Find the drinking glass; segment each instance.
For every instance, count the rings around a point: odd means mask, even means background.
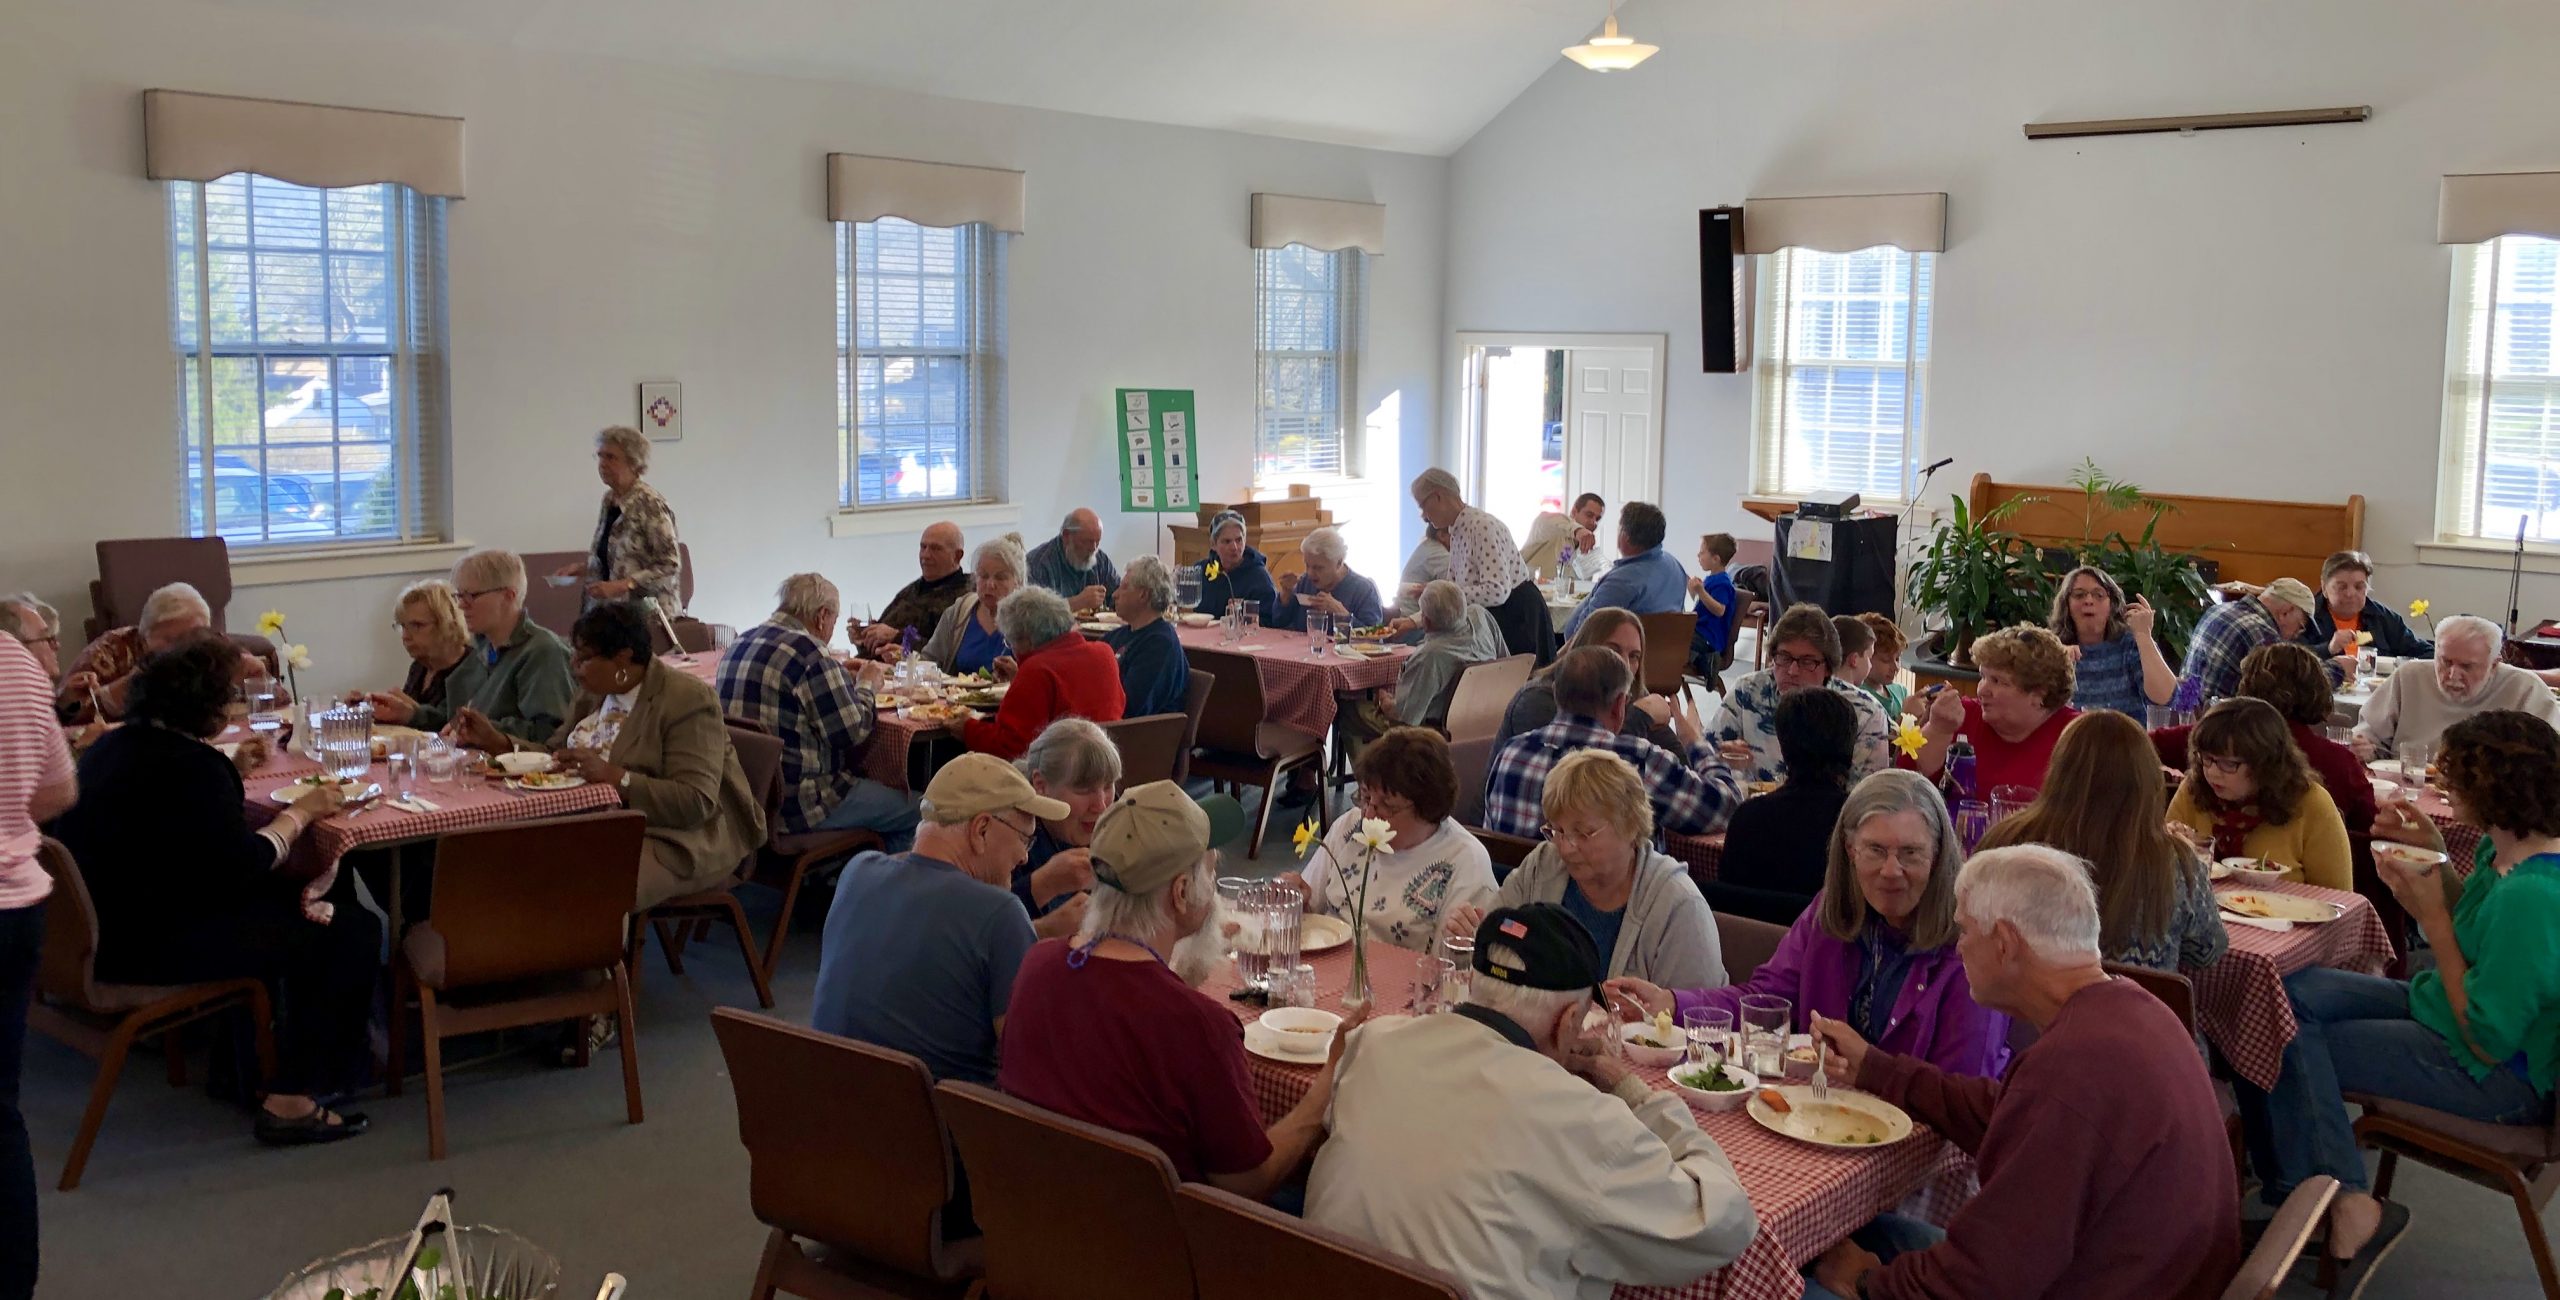
[[[371,762],[371,719],[369,710],[352,706],[326,709],[320,714],[317,729],[320,735],[321,761],[325,770],[342,781],[360,779],[369,769]]]
[[[1243,922],[1236,944],[1239,976],[1247,986],[1268,989],[1268,977],[1271,970],[1292,970],[1298,965],[1300,921],[1304,906],[1298,891],[1276,882],[1258,881],[1245,888],[1241,896]]]
[[[1239,601],[1240,640],[1249,641],[1261,625],[1259,604],[1249,601]]]
[[[1979,799],[1963,799],[1956,802],[1953,817],[1953,826],[1968,856],[1987,832],[1992,821],[1990,805]]]
[[[2008,817],[2024,811],[2034,800],[2036,793],[2035,788],[2017,785],[2001,785],[1993,788],[1988,812],[1990,824],[1996,825]]]
[[[1455,990],[1447,1000],[1454,1006],[1472,992],[1474,940],[1472,935],[1444,935],[1442,941],[1443,954],[1453,967],[1453,974],[1448,978]]]
[[[2343,726],[2328,726],[2324,728],[2324,737],[2334,743],[2345,745],[2351,743],[2352,735],[2352,728]]]
[[[1682,1017],[1687,1044],[1687,1059],[1692,1065],[1707,1066],[1730,1059],[1732,1055],[1733,1012],[1722,1009],[1699,1008],[1688,1011]]]
[[[1333,617],[1329,614],[1311,611],[1306,614],[1306,633],[1310,654],[1323,655],[1329,650],[1333,639]]]
[[[1201,598],[1202,578],[1198,566],[1186,566],[1177,571],[1175,582],[1177,606],[1186,611],[1196,608]]]
[[[2413,791],[2423,790],[2427,784],[2427,767],[2432,755],[2432,746],[2422,742],[2406,742],[2398,746],[2403,784]]]
[[[1448,993],[1455,967],[1447,958],[1427,958],[1415,986],[1409,1010],[1415,1015],[1426,1015],[1449,1009]]]
[[[247,723],[253,733],[271,736],[284,728],[285,720],[275,711],[278,695],[271,679],[260,678],[244,685],[249,708]]]
[[[2359,676],[2370,677],[2375,673],[2378,661],[2376,651],[2369,645],[2359,649],[2357,653],[2357,668]]]
[[[418,751],[418,764],[427,782],[435,786],[450,786],[456,780],[460,763],[459,752],[440,737],[429,737]]]
[[[1745,1069],[1764,1078],[1775,1079],[1783,1074],[1786,1041],[1791,1023],[1792,1003],[1787,999],[1770,995],[1747,995],[1740,1002],[1740,1030],[1744,1043]]]
[[[2165,729],[2176,725],[2176,711],[2167,706],[2159,705],[2147,705],[2146,710],[2146,729],[2155,731]]]
[[[386,796],[395,799],[405,797],[414,792],[415,785],[419,738],[415,736],[400,736],[387,741],[385,756],[386,775],[384,785]]]

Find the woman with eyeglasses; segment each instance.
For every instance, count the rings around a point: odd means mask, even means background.
[[[1361,879],[1365,852],[1352,841],[1365,819],[1385,820],[1394,837],[1366,868],[1365,924],[1372,939],[1427,953],[1448,917],[1461,908],[1490,908],[1498,891],[1486,847],[1449,815],[1458,795],[1457,778],[1445,738],[1424,727],[1398,727],[1388,730],[1358,756],[1354,768],[1360,803],[1335,821],[1300,872],[1284,872],[1276,879],[1299,889],[1310,912],[1347,918],[1362,908]]]
[[[1975,783],[1967,796],[1987,799],[1987,792],[2004,785],[2040,789],[2062,731],[2080,713],[2072,705],[2076,670],[2062,643],[2047,629],[2022,624],[1978,638],[1971,654],[1980,675],[1973,698],[1967,698],[1952,689],[1936,688],[1924,712],[1923,745],[1911,763],[1933,781],[1942,773],[1954,741],[1962,735],[1976,752]]]
[[[465,629],[471,634],[471,646],[441,682],[443,702],[429,704],[402,691],[373,693],[369,697],[378,721],[426,730],[448,730],[468,744],[473,736],[495,734],[494,748],[548,739],[566,719],[574,696],[568,644],[523,611],[526,577],[521,559],[509,551],[490,549],[468,554],[455,564],[452,581]]]
[[[2313,774],[2285,719],[2267,701],[2235,696],[2217,703],[2194,727],[2188,738],[2190,766],[2167,814],[2171,830],[2210,861],[2237,856],[2264,860],[2288,868],[2287,877],[2342,891],[2353,889],[2350,840],[2339,808]]]
[[[1957,946],[1954,881],[1964,856],[1942,799],[1930,782],[1899,769],[1870,776],[1853,789],[1831,836],[1825,889],[1795,922],[1774,952],[1743,984],[1729,987],[1670,987],[1640,978],[1612,978],[1605,988],[1623,1014],[1710,1009],[1737,1013],[1746,995],[1772,995],[1789,1000],[1795,1031],[1809,1031],[1809,1012],[1842,1022],[1885,1051],[1922,1059],[1950,1074],[1997,1078],[2007,1059],[2007,1018],[1974,1002]]]
[[[1714,916],[1682,863],[1652,848],[1654,806],[1635,768],[1614,752],[1586,748],[1565,756],[1548,774],[1541,796],[1543,842],[1504,880],[1494,905],[1501,908],[1543,903],[1560,905],[1589,931],[1599,951],[1609,955],[1607,975],[1685,988],[1722,986],[1727,978]],[[1484,909],[1465,905],[1453,910],[1447,932],[1473,937]]]

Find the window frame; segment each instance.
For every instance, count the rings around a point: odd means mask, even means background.
[[[834,235],[838,313],[837,346],[838,402],[836,512],[876,517],[897,511],[962,509],[1006,504],[1007,438],[1005,288],[1008,237],[985,222],[931,228],[893,216],[866,221],[836,221]],[[958,360],[962,369],[956,406],[967,462],[957,472],[968,493],[938,496],[929,494],[867,501],[862,500],[860,367],[868,360],[886,364],[903,359],[921,364]],[[884,220],[927,230],[958,231],[958,256],[967,266],[950,279],[958,295],[953,306],[964,339],[956,346],[865,347],[859,343],[861,294],[860,245],[866,228],[877,228]]]
[[[2526,244],[2551,247],[2546,256],[2560,258],[2560,240],[2512,233],[2476,244],[2455,245],[2450,274],[2435,543],[2445,546],[2511,548],[2518,542],[2514,532],[2487,531],[2481,516],[2495,508],[2489,502],[2499,391],[2538,393],[2546,442],[2560,443],[2560,343],[2546,344],[2543,372],[2516,371],[2500,376],[2497,361],[2502,341],[2502,312],[2521,303],[2545,308],[2544,335],[2560,327],[2560,282],[2513,299],[2502,293],[2500,283],[2513,250]],[[2552,499],[2552,505],[2538,510],[2527,504],[2519,523],[2560,514],[2560,472],[2537,468],[2532,497]],[[2540,536],[2528,529],[2522,541],[2529,548],[2549,552],[2560,539],[2560,532]]]
[[[1254,326],[1256,353],[1251,479],[1255,490],[1272,490],[1292,482],[1322,483],[1359,480],[1364,477],[1363,421],[1359,418],[1359,355],[1365,341],[1367,254],[1356,245],[1330,251],[1294,243],[1282,248],[1254,248]],[[1281,409],[1271,402],[1273,365],[1293,361],[1331,363],[1335,377],[1334,469],[1277,470],[1267,477],[1263,466],[1275,457],[1266,449],[1273,440],[1270,425]],[[1328,314],[1329,349],[1270,348],[1273,280],[1270,258],[1315,255],[1328,262],[1332,309]]]
[[[1790,247],[1755,256],[1753,406],[1750,442],[1750,479],[1753,497],[1793,501],[1816,492],[1857,491],[1868,505],[1894,509],[1907,505],[1917,489],[1918,466],[1926,459],[1928,375],[1934,352],[1935,253],[1881,244],[1844,253]],[[1791,384],[1798,374],[1810,370],[1898,372],[1903,378],[1901,449],[1896,486],[1890,496],[1880,496],[1863,484],[1790,482],[1787,472]],[[1794,355],[1792,331],[1799,304],[1793,285],[1796,258],[1807,255],[1831,258],[1850,258],[1881,251],[1908,259],[1901,285],[1902,312],[1881,316],[1879,325],[1888,337],[1901,337],[1901,358],[1800,358]]]

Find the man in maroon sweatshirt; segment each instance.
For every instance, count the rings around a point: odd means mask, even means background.
[[[2172,1012],[2144,990],[2102,971],[2096,895],[2082,860],[2042,845],[1985,851],[1964,865],[1956,885],[1961,955],[1976,1002],[2035,1024],[2041,1035],[1999,1081],[1951,1076],[1912,1058],[1872,1050],[1843,1023],[1821,1018],[1816,1027],[1856,1086],[1897,1104],[1977,1158],[1981,1189],[1943,1233],[1889,1215],[1816,1261],[1807,1295],[1903,1300],[2214,1300],[2234,1275],[2241,1259],[2234,1173],[2218,1103],[2194,1043]],[[1902,1251],[1882,1260],[1874,1249]]]

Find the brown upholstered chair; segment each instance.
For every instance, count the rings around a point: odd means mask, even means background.
[[[1461,1282],[1437,1269],[1392,1254],[1379,1247],[1207,1185],[1185,1183],[1176,1194],[1176,1211],[1190,1247],[1199,1300],[1289,1300],[1309,1296],[1359,1297],[1363,1300],[1467,1300]]]
[[[1192,721],[1182,714],[1166,713],[1099,724],[1121,754],[1124,787],[1173,779],[1178,771],[1184,735],[1192,729]]]
[[[1737,915],[1715,913],[1719,942],[1729,981],[1735,984],[1742,984],[1773,955],[1787,933],[1787,928]]]
[[[2223,1291],[2219,1300],[2273,1300],[2340,1187],[2336,1179],[2325,1175],[2315,1175],[2298,1184],[2272,1218],[2257,1245],[2243,1261],[2239,1271]]]
[[[1179,784],[1187,784],[1192,753],[1197,746],[1200,720],[1215,683],[1215,675],[1191,665],[1186,681],[1185,715],[1186,725],[1174,779]]]
[[[1471,827],[1470,832],[1486,849],[1497,877],[1503,877],[1523,863],[1538,846],[1541,841],[1514,836],[1477,827]]]
[[[760,856],[760,848],[742,860],[733,874],[710,888],[674,897],[658,904],[631,925],[626,962],[636,970],[649,928],[656,928],[670,971],[682,975],[684,948],[716,921],[731,926],[762,1008],[773,1008],[766,957],[757,951],[746,915],[734,891],[754,875]],[[757,792],[764,807],[768,829],[777,823],[781,802],[782,740],[756,729],[730,724],[727,732],[750,788]],[[779,927],[771,950],[778,953]]]
[[[1164,1154],[1152,1144],[1032,1106],[985,1087],[947,1080],[936,1085],[940,1107],[968,1173],[975,1216],[983,1231],[986,1293],[998,1300],[1192,1300],[1196,1293],[1189,1248],[1175,1213],[1177,1176]]]
[[[525,612],[539,625],[564,638],[569,636],[583,604],[583,581],[563,586],[553,586],[546,578],[562,566],[585,561],[586,551],[560,551],[556,552],[526,552],[519,555],[525,569],[528,587],[523,604]]]
[[[2102,963],[2103,970],[2111,976],[2128,980],[2151,993],[2175,1014],[2184,1028],[2192,1035],[2195,1031],[2195,1015],[2192,983],[2185,975],[2172,972],[2164,972],[2125,963],[2109,961]]]
[[[622,937],[636,891],[645,817],[624,810],[506,824],[439,836],[429,919],[412,927],[400,944],[407,977],[417,985],[426,1067],[430,1159],[442,1160],[446,1153],[441,1042],[445,1037],[610,1014],[617,1018],[628,1121],[643,1122],[634,1019]],[[406,1038],[406,997],[394,993],[391,1038],[396,1046]],[[581,1026],[578,1039],[582,1065],[586,1038]]]
[[[1451,740],[1450,759],[1456,774],[1458,797],[1450,813],[1461,825],[1472,826],[1482,820],[1487,775],[1496,744],[1493,736]]]
[[[735,1094],[740,1138],[749,1155],[751,1210],[771,1231],[749,1300],[767,1300],[778,1292],[829,1300],[961,1296],[980,1269],[978,1239],[946,1244],[941,1216],[955,1189],[955,1167],[927,1068],[916,1057],[729,1008],[710,1013]]]
[[[57,1187],[66,1192],[77,1188],[127,1056],[138,1037],[166,1034],[171,1083],[184,1084],[184,1072],[174,1032],[188,1023],[244,1006],[252,1020],[261,1081],[273,1074],[272,1009],[264,984],[250,977],[177,986],[130,985],[100,982],[94,970],[100,934],[95,908],[83,878],[66,847],[49,838],[41,841],[37,859],[54,881],[29,1026],[100,1061],[99,1071]]]
[[[1696,623],[1695,614],[1681,611],[1639,615],[1644,637],[1644,687],[1649,692],[1676,697],[1686,688],[1690,644]]]
[[[1446,716],[1446,733],[1452,744],[1497,736],[1507,707],[1527,681],[1536,662],[1532,655],[1516,655],[1466,666],[1458,676]]]
[[[2540,1125],[2502,1125],[2469,1120],[2402,1100],[2350,1093],[2345,1100],[2364,1109],[2353,1127],[2360,1145],[2381,1151],[2372,1190],[2376,1197],[2388,1200],[2400,1158],[2406,1157],[2511,1198],[2547,1300],[2560,1300],[2560,1279],[2541,1214],[2560,1185],[2560,1114]]]
[[[1266,721],[1266,706],[1258,670],[1250,656],[1194,648],[1186,653],[1195,672],[1206,669],[1214,680],[1202,716],[1190,770],[1226,787],[1260,786],[1265,792],[1247,858],[1258,858],[1282,777],[1302,765],[1320,770],[1324,754],[1323,739]],[[1329,824],[1329,793],[1319,781],[1317,797],[1319,824]]]
[[[100,575],[91,587],[93,614],[85,630],[90,641],[110,629],[132,624],[150,593],[173,582],[185,582],[195,587],[209,605],[215,630],[226,630],[225,612],[233,591],[226,539],[216,536],[101,540],[94,544]]]

